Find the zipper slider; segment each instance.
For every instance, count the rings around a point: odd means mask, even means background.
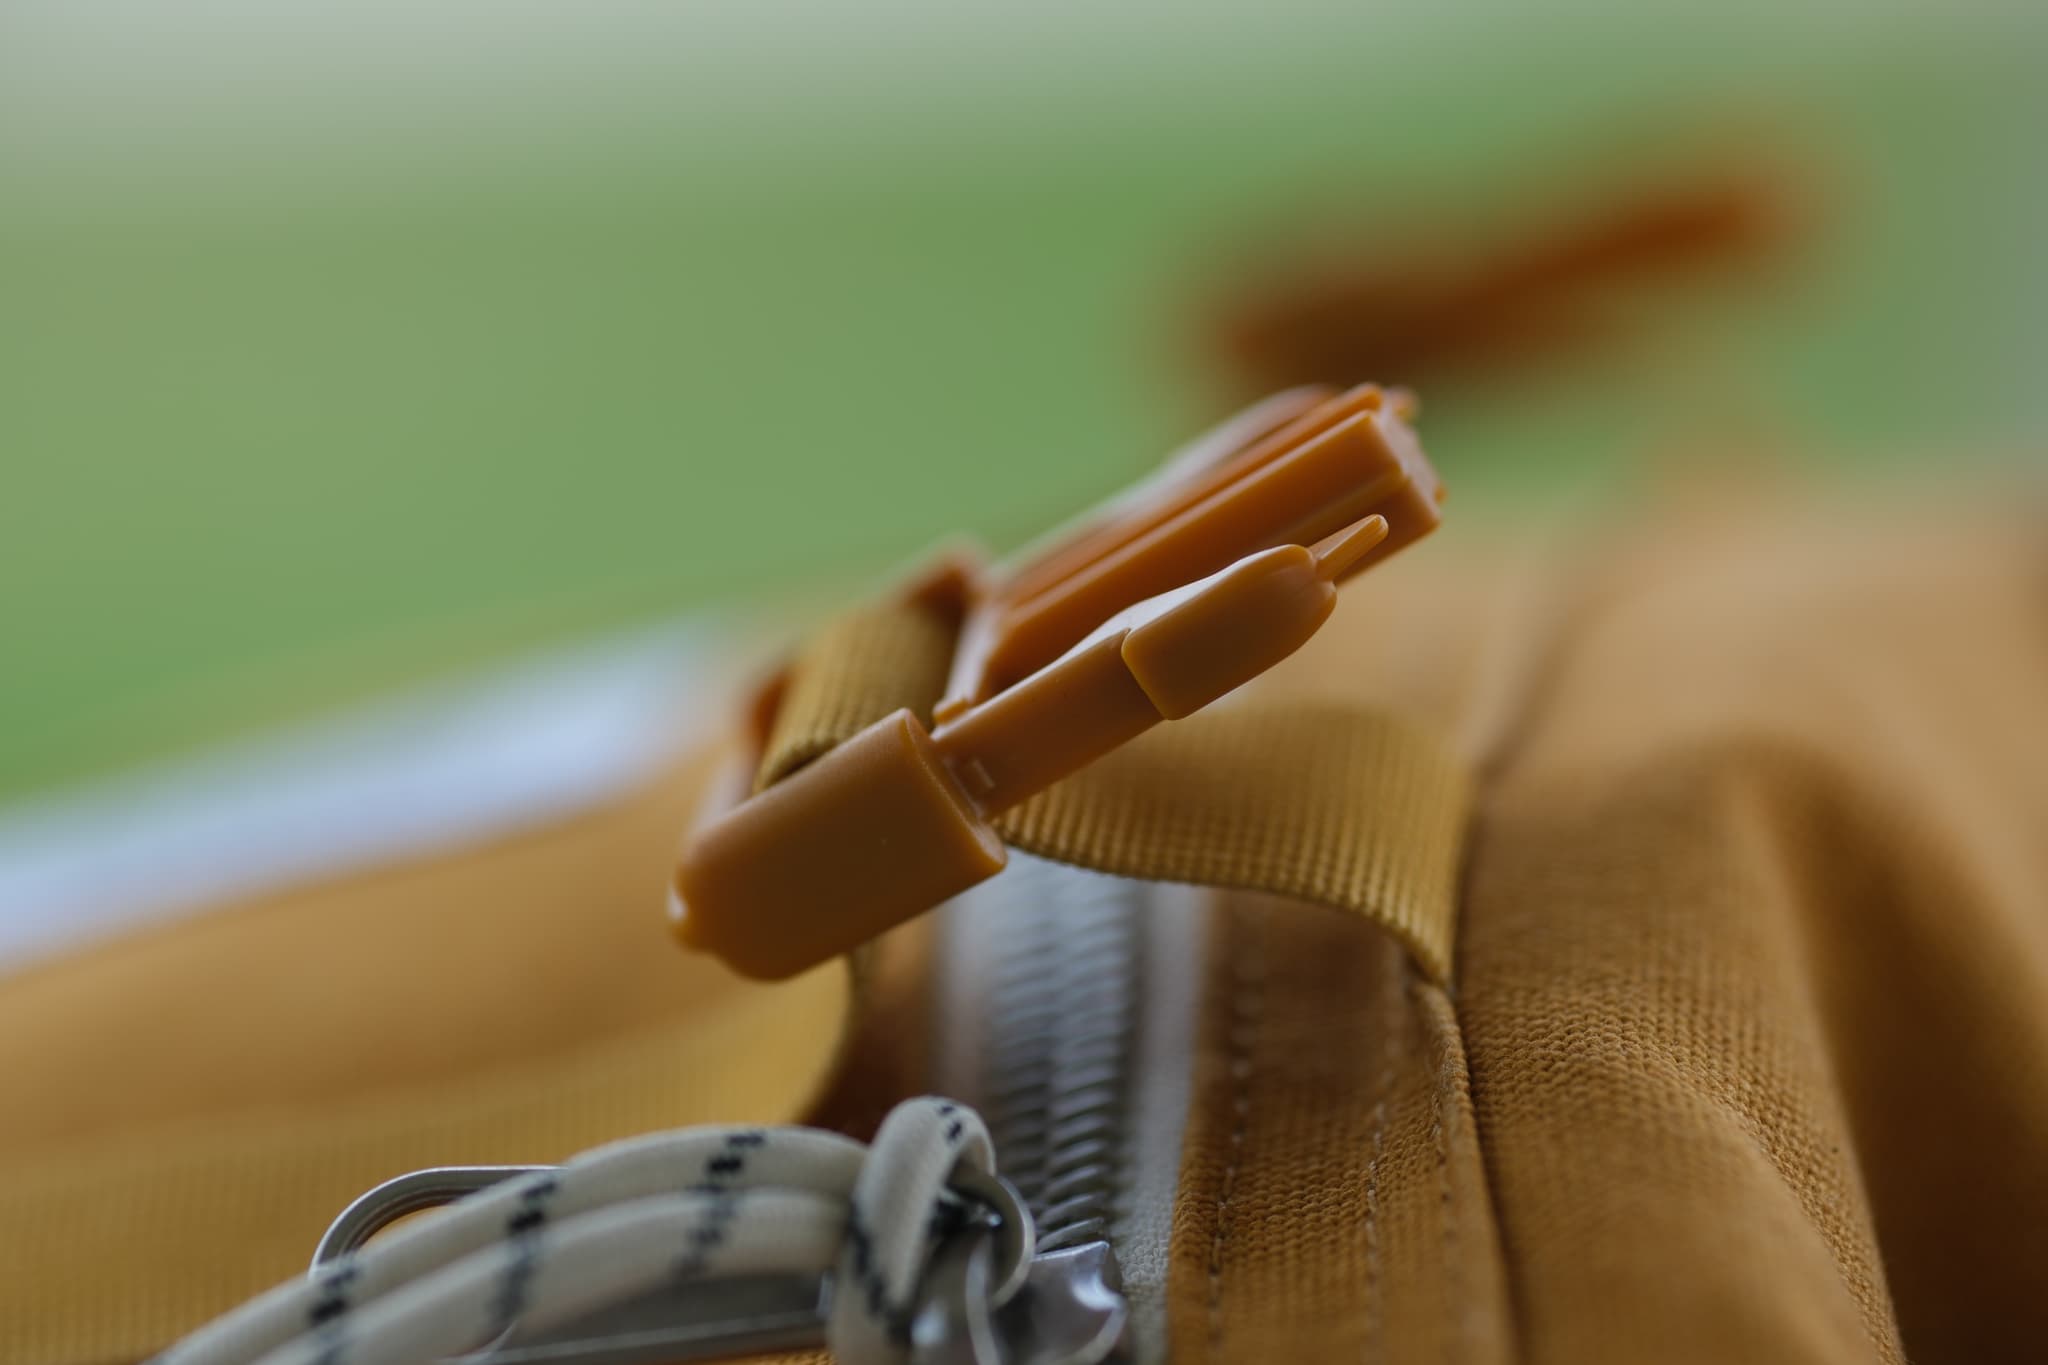
[[[1337,583],[1436,527],[1442,489],[1406,422],[1410,400],[1368,386],[1322,404],[1241,450],[1177,472],[1178,479],[1118,508],[992,586],[961,567],[912,591],[919,602],[951,594],[964,618],[948,686],[928,724],[905,708],[882,718],[783,779],[702,823],[687,843],[673,881],[672,912],[678,939],[755,979],[782,979],[846,952],[997,873],[1008,860],[996,817],[1163,721],[1185,718],[1272,667],[1304,644],[1332,613]]]
[[[927,1274],[925,1303],[911,1325],[911,1365],[1096,1365],[1111,1358],[1121,1346],[1129,1315],[1113,1254],[1105,1241],[1042,1254],[1032,1260],[1024,1286],[997,1307],[990,1286],[994,1239],[985,1227],[965,1230],[942,1247]]]

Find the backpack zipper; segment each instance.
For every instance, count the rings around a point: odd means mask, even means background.
[[[1199,891],[1105,876],[1015,854],[1006,874],[950,903],[942,925],[940,1089],[977,1107],[988,1123],[1001,1168],[1038,1220],[1038,1256],[1022,1312],[1037,1307],[1031,1327],[1008,1334],[1020,1359],[1078,1365],[1110,1358],[1149,1361],[1162,1357],[1165,1248],[1186,1103],[1193,988],[1200,933]]]
[[[1018,855],[1006,875],[948,905],[939,938],[937,1086],[982,1110],[1007,1183],[990,1176],[972,1196],[987,1220],[939,1246],[908,1341],[914,1365],[1147,1365],[1163,1359],[1166,1256],[1192,1065],[1193,1016],[1201,953],[1200,891],[1106,876]],[[710,1359],[819,1342],[832,1301],[830,1281],[801,1276],[728,1283],[716,1298],[668,1287],[527,1336],[516,1327],[465,1361],[631,1365],[647,1359]],[[315,1252],[315,1278],[391,1219],[548,1168],[436,1168],[400,1177],[365,1194],[341,1215]],[[994,1275],[1005,1226],[1017,1240],[1008,1271]],[[735,1130],[758,1145],[759,1130]]]

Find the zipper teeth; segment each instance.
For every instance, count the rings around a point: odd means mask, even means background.
[[[1013,871],[1018,883],[995,912],[996,968],[990,999],[990,1045],[984,1059],[987,1110],[1001,1168],[1023,1196],[1037,1220],[1041,1252],[1108,1240],[1124,1176],[1123,1136],[1138,982],[1140,934],[1137,900],[1130,885],[1030,863]]]

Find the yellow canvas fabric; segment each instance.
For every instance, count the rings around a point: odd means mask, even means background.
[[[0,1128],[0,1218],[28,1235],[0,1253],[5,1360],[76,1365],[137,1358],[298,1268],[326,1222],[361,1189],[417,1165],[547,1161],[615,1136],[697,1122],[790,1121],[806,1113],[857,1134],[922,1082],[925,935],[913,924],[851,960],[864,1005],[844,1050],[848,973],[833,965],[779,988],[747,985],[667,941],[661,890],[700,783],[694,769],[610,810],[527,839],[228,908],[37,972],[0,992],[0,1066],[26,1100]],[[1380,712],[1292,706],[1224,710],[1165,728],[1011,814],[1004,831],[1017,846],[1112,872],[1295,892],[1368,917],[1392,931],[1437,979],[1448,969],[1466,788],[1460,763],[1435,739]],[[864,607],[823,630],[791,673],[760,780],[769,783],[896,706],[930,707],[943,683],[950,630],[914,606]],[[107,1285],[147,1286],[110,1310]],[[837,1056],[848,1060],[822,1105],[818,1095]],[[97,1058],[109,1059],[88,1087],[74,1079]]]
[[[1480,778],[1462,881],[1455,987],[1418,980],[1364,924],[1244,901],[1219,911],[1176,1226],[1170,1316],[1175,1360],[1966,1361],[2039,1360],[2048,1332],[2048,555],[2037,523],[1976,513],[1883,518],[1812,508],[1765,517],[1744,506],[1665,515],[1625,540],[1498,563],[1475,550],[1388,568],[1409,581],[1340,617],[1272,691],[1400,706],[1460,737]]]
[[[1354,921],[1268,897],[1236,896],[1217,909],[1209,933],[1211,963],[1172,1238],[1168,1321],[1172,1360],[1191,1363],[1317,1360],[1490,1362],[1515,1359],[1514,1331],[1499,1237],[1474,1124],[1467,1062],[1445,989],[1421,976],[1395,942]]]
[[[1186,720],[1163,724],[996,820],[1007,845],[1040,856],[1129,877],[1271,891],[1363,916],[1396,936],[1433,980],[1447,979],[1455,924],[1455,883],[1469,791],[1463,761],[1435,735],[1383,709],[1290,700],[1277,705],[1223,703]],[[928,718],[945,682],[951,635],[933,613],[907,601],[867,606],[828,629],[796,660],[761,763],[758,785],[766,785],[902,706]]]
[[[905,707],[927,716],[944,688],[953,655],[955,630],[939,613],[888,600],[854,606],[822,627],[789,669],[755,781],[756,790],[763,789],[832,748],[874,720]]]
[[[810,1106],[826,1082],[848,1008],[846,973],[835,965],[777,987],[755,986],[674,948],[661,914],[662,889],[704,765],[694,762],[608,808],[487,846],[265,897],[70,957],[6,982],[0,1005],[0,1361],[100,1365],[135,1360],[304,1267],[319,1233],[352,1197],[387,1177],[430,1164],[547,1162],[621,1135],[694,1123],[786,1120]]]
[[[2037,523],[1989,516],[1856,519],[1828,506],[1761,515],[1753,497],[1737,508],[1668,512],[1620,541],[1532,544],[1467,521],[1359,583],[1323,636],[1224,710],[1161,730],[1012,825],[1020,843],[1111,869],[1251,882],[1304,872],[1293,855],[1232,878],[1282,846],[1340,868],[1275,888],[1349,905],[1343,914],[1270,894],[1228,894],[1214,910],[1171,1259],[1169,1334],[1175,1360],[1964,1361],[2037,1359],[2048,1321],[2048,568]],[[560,863],[392,898],[382,880],[452,876],[413,868],[293,896],[101,952],[0,990],[0,1069],[27,1079],[0,1135],[0,1226],[27,1228],[0,1277],[9,1360],[122,1360],[298,1264],[323,1218],[362,1185],[407,1164],[556,1155],[591,1128],[792,1115],[816,1087],[845,1002],[838,972],[755,994],[654,942],[645,884],[664,874],[687,804],[681,779],[613,842],[566,830],[535,837]],[[824,1112],[852,1127],[918,1082],[928,984],[913,931],[875,956],[856,1054]],[[351,912],[364,918],[335,991],[309,966],[250,1004],[268,1032],[250,1045],[175,1023],[180,992],[246,990],[260,963],[309,963]],[[454,904],[472,916],[376,994],[371,942]],[[825,730],[932,685],[915,667],[865,690]],[[426,1007],[386,1034],[351,1032],[365,992]],[[589,899],[606,930],[563,962],[565,910]],[[136,1228],[178,1230],[184,1267],[131,1253]],[[127,1060],[99,1099],[81,1099],[71,1077],[103,1055]],[[474,974],[475,929],[494,921],[518,947]],[[508,920],[477,906],[520,880],[547,882]],[[1208,743],[1199,771],[1240,775],[1207,791],[1172,755]],[[547,992],[549,1015],[505,987],[507,973]],[[342,1159],[305,1145],[341,1117]],[[254,1130],[283,1177],[236,1147]],[[1290,723],[1342,758],[1281,739]],[[1191,811],[1207,837],[1174,843]]]

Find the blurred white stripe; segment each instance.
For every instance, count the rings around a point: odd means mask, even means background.
[[[7,0],[0,20],[0,149],[105,150],[194,135],[213,150],[280,139],[346,144],[363,137],[544,140],[658,110],[687,115],[707,143],[737,142],[755,152],[773,123],[864,122],[903,106],[971,125],[1010,126],[1022,115],[1086,127],[1104,109],[1128,111],[1160,82],[1226,101],[1285,93],[1291,83],[1354,67],[1370,85],[1438,86],[1478,51],[1597,48],[1629,62],[1689,70],[1702,43],[1734,65],[1796,71],[1862,46],[1993,41],[2008,30],[2040,28],[2038,8],[1988,0],[1729,0],[1707,7],[1680,0],[1566,0],[1536,8],[1500,0],[1449,6],[1418,0],[1352,5],[1323,0],[1128,0],[1040,0],[1028,5],[960,4],[953,0],[683,0],[355,0],[350,4],[241,0]]]
[[[439,685],[295,730],[63,795],[0,810],[0,969],[268,888],[414,855],[546,822],[614,795],[650,775],[723,714],[720,632],[708,622],[693,622],[546,656],[479,680]]]

